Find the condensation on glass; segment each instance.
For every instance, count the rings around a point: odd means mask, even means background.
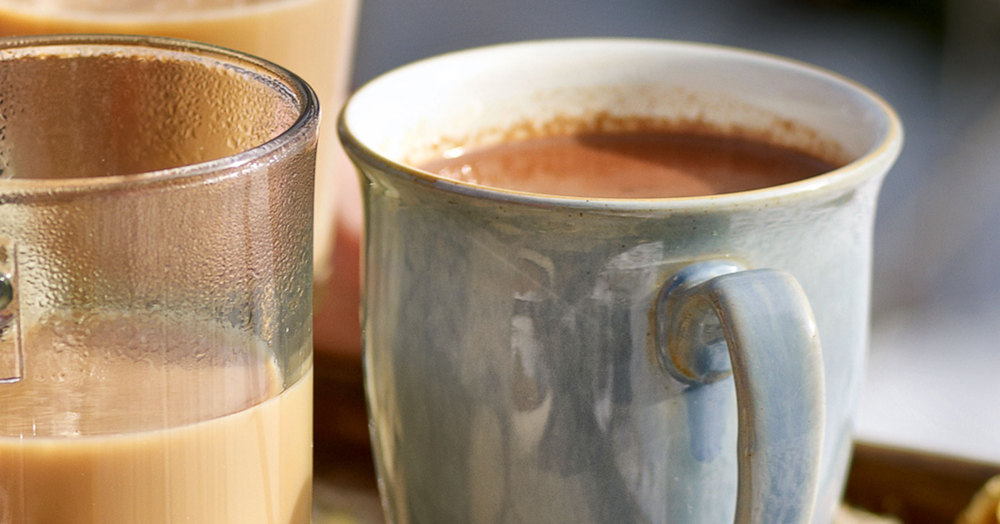
[[[0,518],[51,520],[59,505],[93,508],[91,518],[109,522],[162,503],[164,519],[216,522],[239,521],[260,499],[268,522],[301,521],[311,472],[311,418],[286,416],[285,392],[311,379],[312,207],[318,109],[311,89],[288,71],[253,58],[206,45],[143,37],[49,37],[0,40],[0,469]],[[59,477],[32,444],[42,443],[87,466],[84,484],[58,487],[75,493],[64,500],[42,504],[39,491]],[[265,457],[243,455],[241,421],[225,433],[199,429],[205,421],[229,420],[273,400],[280,424],[263,422],[271,411],[253,412],[261,427],[248,448]],[[270,448],[293,451],[303,474],[289,497],[278,480],[286,470],[265,472],[258,487],[250,474],[231,479],[239,464],[289,465],[287,458],[267,455]],[[171,470],[213,446],[216,438],[232,453],[198,459],[199,468],[183,484],[172,485],[168,478],[185,476]],[[209,494],[212,481],[220,503],[203,512],[191,485]],[[162,481],[162,496],[128,502],[131,492]],[[147,448],[168,459],[146,476],[141,458]],[[100,498],[104,483],[119,482],[134,487],[106,500]],[[297,412],[311,414],[311,386],[309,392]],[[231,496],[244,486],[254,486],[253,497]],[[99,439],[138,434],[135,441]],[[3,465],[5,454],[21,466]],[[190,435],[168,432],[190,427]]]

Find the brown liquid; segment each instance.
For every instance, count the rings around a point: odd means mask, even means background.
[[[160,523],[183,522],[212,524],[235,523],[288,524],[309,522],[311,512],[312,370],[285,389],[275,361],[232,331],[165,322],[144,326],[125,317],[100,316],[80,322],[72,318],[53,318],[24,332],[24,377],[16,383],[0,383],[0,523]]]
[[[539,138],[471,150],[453,158],[436,159],[425,164],[422,168],[449,178],[491,187],[544,194],[601,198],[654,198],[699,196],[752,190],[793,182],[829,171],[836,166],[806,154],[760,142],[736,138],[661,132],[570,136]]]

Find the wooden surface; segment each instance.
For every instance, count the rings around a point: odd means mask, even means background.
[[[958,515],[969,503],[974,495],[991,477],[1000,474],[1000,465],[982,463],[871,444],[857,443],[855,449],[844,500],[853,505],[877,513],[891,515],[908,524],[953,523]]]

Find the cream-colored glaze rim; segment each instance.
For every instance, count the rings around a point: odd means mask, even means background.
[[[390,75],[404,74],[431,62],[451,60],[483,51],[524,46],[543,46],[551,44],[594,43],[611,46],[624,42],[652,46],[695,49],[733,56],[798,70],[804,75],[812,75],[851,90],[873,105],[884,119],[886,131],[882,139],[866,152],[843,166],[813,177],[781,185],[747,191],[694,197],[650,198],[589,198],[535,193],[483,186],[450,179],[397,162],[380,155],[355,136],[351,131],[352,99],[364,90],[364,85],[348,99],[338,118],[338,131],[346,150],[377,169],[430,185],[440,190],[498,202],[519,203],[535,206],[614,211],[637,211],[670,208],[676,211],[712,208],[753,207],[772,204],[792,198],[808,198],[848,190],[884,173],[899,154],[903,139],[902,125],[894,109],[878,95],[859,83],[830,71],[802,62],[761,52],[718,45],[662,40],[619,38],[598,38],[594,39],[562,39],[529,41],[494,45],[448,53],[417,61],[387,73],[369,82],[391,81]]]

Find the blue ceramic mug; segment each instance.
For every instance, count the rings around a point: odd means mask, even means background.
[[[341,140],[362,174],[366,233],[363,320],[367,393],[379,484],[389,520],[402,523],[557,522],[829,522],[840,498],[851,448],[851,421],[858,401],[868,334],[872,227],[878,188],[902,145],[901,126],[891,108],[864,87],[807,65],[743,50],[663,41],[587,39],[517,43],[461,52],[414,63],[376,79],[351,97],[339,118]],[[843,159],[846,165],[816,177],[759,190],[690,198],[608,199],[562,197],[494,189],[442,178],[413,167],[454,148],[487,145],[593,117],[626,122],[632,119],[685,122],[766,136],[775,143]]]

